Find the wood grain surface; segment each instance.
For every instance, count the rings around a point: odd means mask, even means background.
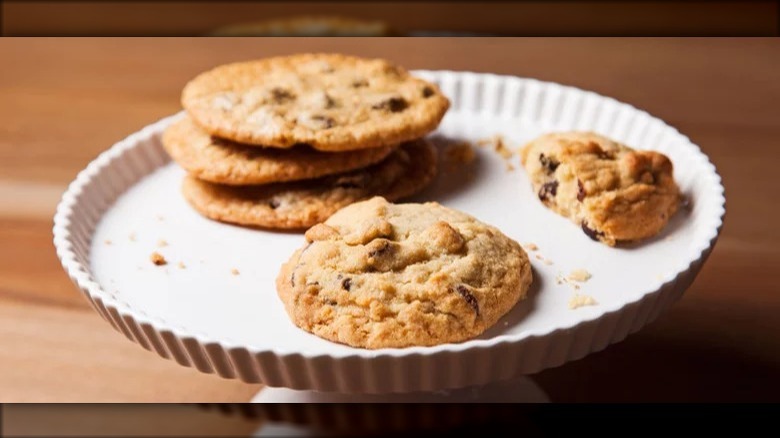
[[[410,68],[467,70],[521,75],[577,86],[623,100],[664,119],[691,137],[713,160],[724,180],[728,201],[726,222],[719,242],[700,275],[682,301],[640,333],[598,354],[536,375],[537,380],[556,401],[593,401],[776,400],[780,365],[780,299],[777,270],[780,265],[780,228],[775,224],[780,208],[775,200],[780,159],[780,40],[774,39],[138,39],[1,39],[0,47],[0,237],[0,402],[116,401],[245,402],[261,387],[222,379],[165,361],[122,338],[92,310],[62,271],[50,240],[54,205],[70,180],[96,155],[138,128],[180,109],[179,94],[184,83],[198,73],[220,63],[304,51],[333,51],[390,58]]]

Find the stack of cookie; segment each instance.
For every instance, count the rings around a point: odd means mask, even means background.
[[[412,195],[428,184],[436,174],[436,150],[423,137],[436,128],[449,107],[449,102],[435,85],[411,76],[407,71],[386,61],[329,54],[306,54],[219,66],[193,79],[184,89],[182,99],[187,114],[167,128],[162,141],[170,156],[189,173],[184,182],[183,193],[188,202],[204,216],[221,221],[268,228],[301,229],[321,222],[346,205],[376,196],[394,200]]]

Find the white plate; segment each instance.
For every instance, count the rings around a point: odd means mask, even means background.
[[[684,136],[660,120],[630,106],[583,90],[528,79],[469,73],[419,71],[418,75],[439,83],[453,105],[436,134],[474,141],[501,134],[513,148],[546,131],[574,129],[594,130],[638,148],[664,151],[674,162],[676,179],[693,206],[677,214],[659,236],[632,248],[612,248],[589,239],[579,228],[541,205],[515,155],[511,160],[516,170],[508,171],[505,160],[489,148],[477,148],[478,158],[468,172],[448,171],[445,159],[438,179],[414,200],[433,200],[469,213],[497,227],[521,243],[534,242],[540,251],[530,253],[534,271],[532,294],[480,338],[462,343],[409,349],[361,350],[323,340],[296,328],[288,319],[273,285],[279,267],[304,240],[300,234],[266,232],[217,223],[201,217],[185,203],[178,188],[185,172],[170,162],[160,145],[160,135],[173,118],[161,120],[113,146],[88,166],[70,186],[57,210],[54,231],[56,249],[67,272],[105,319],[132,340],[165,357],[200,370],[274,386],[327,391],[378,393],[435,390],[492,382],[542,370],[602,349],[644,326],[680,296],[694,278],[719,234],[725,202],[719,176],[705,155]],[[556,283],[556,276],[584,268],[594,276],[578,291],[596,298],[598,305],[571,310],[567,304],[573,293],[570,285]],[[169,260],[168,266],[154,267],[148,257],[157,250]],[[536,253],[553,262],[550,266],[535,257]],[[157,247],[162,238],[168,246]]]

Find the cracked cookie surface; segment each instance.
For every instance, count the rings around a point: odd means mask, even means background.
[[[323,221],[342,207],[379,195],[394,200],[414,194],[431,182],[437,171],[437,159],[435,147],[428,140],[421,139],[403,144],[382,161],[372,166],[345,173],[322,177],[318,179],[250,186],[231,186],[211,183],[189,176],[184,179],[182,193],[191,206],[208,218],[231,223],[269,228],[292,229],[303,229]]]
[[[289,149],[267,148],[248,146],[211,136],[194,123],[188,116],[171,125],[163,134],[163,146],[172,158],[192,175],[199,179],[220,184],[237,185],[263,184],[308,179],[344,172],[364,167],[379,162],[390,154],[395,148],[388,146],[336,153],[318,151],[305,145],[299,145]]]
[[[491,326],[525,296],[532,279],[531,268],[526,254],[519,244],[496,229],[466,214],[434,203],[416,204],[392,204],[379,197],[344,208],[322,224],[318,224],[306,232],[307,243],[283,265],[277,278],[277,290],[291,319],[296,325],[325,339],[358,347],[374,349],[433,345],[450,342],[460,342],[477,336]]]
[[[634,241],[650,237],[660,232],[677,210],[680,199],[680,191],[674,180],[672,162],[663,154],[652,151],[637,151],[603,136],[589,132],[567,132],[543,135],[526,145],[521,152],[521,159],[530,177],[533,187],[539,198],[547,207],[577,223],[588,237],[612,246],[622,242]]]
[[[340,151],[392,145],[422,137],[437,127],[449,106],[449,101],[434,84],[414,77],[402,68],[380,59],[367,59],[335,54],[301,54],[219,66],[194,78],[184,87],[181,102],[192,118],[210,134],[242,143],[285,148],[304,142],[317,150]]]

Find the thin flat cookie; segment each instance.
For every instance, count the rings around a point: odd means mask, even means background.
[[[213,135],[240,143],[285,148],[301,143],[326,151],[341,151],[392,145],[422,137],[436,128],[449,107],[449,101],[434,84],[412,76],[402,68],[382,59],[367,59],[335,54],[302,54],[219,66],[194,78],[185,87],[182,94],[182,104],[196,122]]]
[[[437,169],[435,148],[426,140],[416,140],[402,145],[381,162],[369,167],[342,174],[328,176],[312,180],[253,186],[229,186],[210,183],[188,176],[184,181],[182,190],[185,198],[193,208],[208,218],[230,223],[276,229],[303,229],[323,221],[340,209],[350,204],[376,196],[381,196],[394,200],[409,196],[424,188],[434,177]]]
[[[231,185],[243,185],[262,184],[309,179],[340,173],[372,165],[386,158],[395,148],[389,146],[336,153],[318,151],[302,144],[289,149],[267,148],[241,145],[230,141],[211,136],[194,123],[188,116],[172,124],[163,134],[163,145],[173,160],[198,179],[215,183]]]

